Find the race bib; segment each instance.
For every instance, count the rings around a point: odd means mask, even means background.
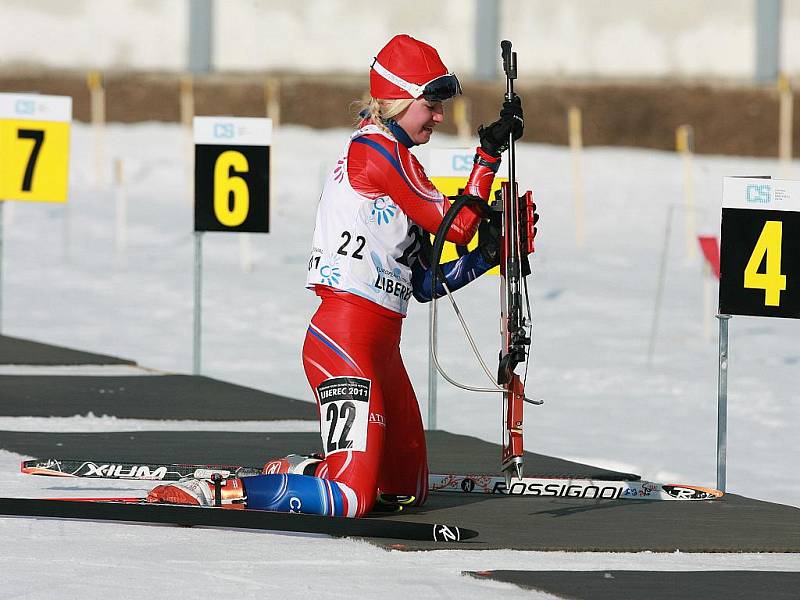
[[[358,377],[336,377],[324,381],[317,388],[317,394],[320,404],[322,442],[326,456],[340,451],[366,451],[367,426],[369,419],[369,403],[371,380]]]

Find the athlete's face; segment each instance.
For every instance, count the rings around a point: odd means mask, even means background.
[[[430,141],[431,136],[435,127],[444,120],[444,114],[442,102],[431,102],[422,98],[416,100],[404,111],[395,120],[409,136],[414,143],[419,144],[424,144]]]

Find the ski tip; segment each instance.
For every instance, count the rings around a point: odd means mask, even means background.
[[[458,542],[474,538],[478,536],[478,532],[473,530],[454,526],[438,524],[433,524],[433,540],[439,542]]]
[[[713,500],[718,499],[724,496],[724,492],[716,489],[692,485],[676,484],[665,484],[661,486],[665,492],[674,498],[678,499],[697,500]]]
[[[28,465],[29,464],[22,463],[19,471],[23,474],[44,476],[61,477],[71,477],[71,474],[51,469]]]

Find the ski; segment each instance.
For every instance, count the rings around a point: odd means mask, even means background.
[[[253,466],[211,465],[207,464],[199,465],[172,463],[135,462],[95,460],[80,460],[49,458],[22,461],[20,469],[22,473],[35,475],[132,480],[175,481],[188,477],[207,479],[216,474],[223,478],[252,476],[262,474],[262,468]]]
[[[122,498],[117,501],[113,499],[48,499],[0,498],[0,516],[35,518],[46,518],[128,522],[146,524],[164,524],[232,529],[250,529],[323,534],[338,537],[362,537],[441,542],[460,542],[478,536],[476,531],[449,525],[374,518],[358,518],[336,517],[245,509],[239,509],[148,503],[141,499]]]
[[[594,499],[706,500],[723,497],[723,492],[714,489],[684,484],[666,484],[643,481],[596,480],[564,478],[533,478],[513,479],[508,487],[505,478],[489,475],[431,474],[429,480],[429,491],[516,495],[554,497],[572,497]],[[176,481],[186,477],[204,478],[209,479],[215,474],[223,478],[259,475],[263,471],[257,466],[136,462],[73,460],[49,458],[28,460],[21,462],[21,471],[28,474],[65,477],[75,477],[131,480]]]
[[[573,479],[567,478],[512,478],[508,485],[506,478],[487,475],[433,475],[429,477],[429,491],[493,494],[540,497],[558,497],[603,500],[631,499],[637,500],[714,500],[722,497],[724,493],[716,489],[684,484],[668,484],[644,481]]]

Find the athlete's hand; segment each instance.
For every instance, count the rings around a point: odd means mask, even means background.
[[[502,245],[500,221],[501,213],[496,213],[497,216],[493,215],[491,219],[485,219],[480,222],[478,233],[478,249],[486,262],[493,267],[499,265]]]
[[[502,245],[502,241],[500,221],[502,217],[501,213],[497,212],[492,214],[492,218],[482,220],[480,225],[478,234],[479,238],[478,249],[487,263],[493,266],[499,265]],[[533,252],[533,241],[539,229],[535,226],[539,219],[539,215],[536,211],[536,205],[533,203],[533,220],[529,227],[529,231],[532,226],[532,236],[523,235],[523,251],[525,255],[529,254]],[[525,209],[521,208],[520,212]]]
[[[498,156],[508,148],[509,137],[512,133],[515,141],[521,138],[524,132],[524,116],[520,97],[516,96],[510,101],[504,102],[500,114],[500,118],[488,126],[480,126],[478,132],[482,149],[492,156]]]

